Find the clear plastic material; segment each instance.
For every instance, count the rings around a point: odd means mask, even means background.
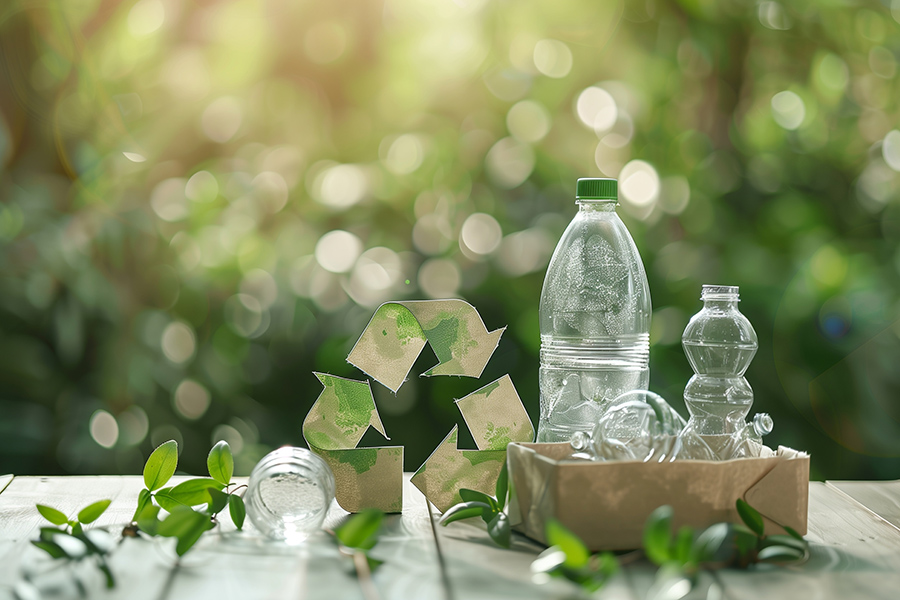
[[[299,543],[320,529],[335,496],[335,481],[331,470],[323,459],[303,447],[283,447],[268,454],[257,464],[251,473],[245,498],[247,513],[254,526],[267,537],[292,543]]]
[[[645,462],[665,462],[677,459],[681,448],[680,433],[685,425],[684,419],[660,396],[650,391],[631,391],[613,401],[612,405],[598,421],[590,434],[580,431],[572,436],[570,443],[578,453],[573,458],[608,461],[617,460],[637,460]]]
[[[735,439],[743,434],[747,426],[745,419],[753,403],[753,391],[743,376],[757,350],[758,340],[752,325],[738,309],[738,287],[704,285],[701,297],[704,303],[703,309],[692,318],[685,329],[682,340],[685,353],[695,373],[686,386],[684,393],[685,404],[691,416],[685,431],[685,437],[702,436],[720,459],[731,459],[735,452]]]
[[[752,421],[744,424],[736,433],[732,434],[731,443],[727,458],[751,458],[765,456],[772,452],[765,446],[762,438],[771,432],[774,424],[772,418],[766,413],[757,413]]]
[[[540,417],[537,438],[539,442],[567,442],[577,432],[591,428],[610,407],[612,400],[631,390],[646,390],[649,382],[649,335],[651,304],[647,279],[640,256],[632,238],[615,210],[615,199],[578,199],[579,210],[563,235],[552,257],[546,274],[540,301],[541,360],[540,373]]]

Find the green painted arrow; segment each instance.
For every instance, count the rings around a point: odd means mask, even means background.
[[[441,512],[460,501],[458,490],[462,488],[472,489],[493,495],[497,478],[506,458],[506,445],[511,442],[531,442],[534,436],[534,428],[509,376],[506,375],[455,402],[473,436],[478,450],[459,450],[457,446],[458,428],[454,427],[423,465],[416,472],[411,481]]]
[[[348,362],[395,392],[399,389],[426,343],[430,344],[439,361],[438,365],[425,372],[424,376],[451,375],[479,378],[494,351],[505,328],[489,332],[480,316],[473,306],[462,300],[389,302],[380,306],[347,358]]]
[[[334,474],[336,482],[336,497],[341,507],[350,512],[357,512],[365,508],[377,508],[386,512],[399,512],[402,508],[403,447],[356,448],[368,427],[372,427],[387,438],[384,428],[376,407],[369,382],[352,380],[321,373],[314,373],[324,387],[303,423],[303,434],[311,450],[321,456],[328,463]]]

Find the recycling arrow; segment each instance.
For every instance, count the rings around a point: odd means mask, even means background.
[[[441,512],[461,501],[458,491],[461,487],[478,490],[493,495],[497,478],[506,458],[506,445],[512,441],[532,441],[534,434],[534,428],[509,376],[504,376],[457,401],[456,404],[472,434],[478,450],[459,450],[457,445],[458,439],[458,426],[454,427],[432,454],[413,476],[412,482]]]
[[[379,307],[348,356],[347,361],[396,393],[426,344],[431,346],[439,362],[423,376],[447,375],[480,377],[494,351],[505,328],[489,332],[475,308],[462,299],[424,301],[388,302]],[[325,387],[304,422],[303,433],[311,449],[325,458],[335,475],[337,500],[344,509],[354,513],[365,508],[378,508],[387,512],[398,512],[402,507],[403,447],[356,448],[365,431],[372,427],[387,437],[376,407],[369,383],[315,373]],[[510,378],[506,375],[457,401],[457,405],[473,435],[478,450],[457,449],[458,426],[453,429],[413,477],[412,482],[442,511],[459,500],[458,488],[463,487],[491,493],[506,456],[506,445],[512,441],[532,441],[534,429]]]
[[[367,429],[372,427],[388,439],[374,400],[369,382],[352,380],[321,373],[314,373],[324,387],[303,423],[303,434],[310,448],[326,461],[334,474],[336,483],[336,497],[341,507],[350,512],[357,512],[365,508],[377,508],[386,512],[399,512],[402,508],[403,447],[355,448]]]
[[[347,358],[349,362],[396,393],[409,374],[410,370],[427,342],[439,360],[439,364],[424,372],[424,376],[451,375],[479,378],[494,351],[505,328],[488,332],[479,314],[471,304],[459,299],[453,300],[389,302],[380,306]]]

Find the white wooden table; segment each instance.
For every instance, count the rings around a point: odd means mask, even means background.
[[[748,571],[724,570],[702,574],[691,598],[727,598],[735,600],[883,598],[893,600],[900,598],[900,482],[814,482],[810,484],[809,521],[810,560],[795,567],[759,566]],[[363,593],[348,561],[341,557],[323,532],[296,549],[256,542],[228,533],[212,536],[190,552],[177,570],[173,558],[158,543],[126,538],[110,559],[119,584],[109,592],[97,583],[88,590],[87,598],[143,600],[214,599],[220,600],[293,599],[364,599]],[[378,595],[385,600],[442,599],[446,600],[577,598],[576,588],[559,580],[539,587],[531,582],[529,566],[542,547],[515,533],[512,550],[496,548],[479,525],[469,520],[440,528],[423,497],[406,478],[404,513],[387,517],[384,532],[372,555],[387,562],[373,576]],[[11,598],[23,563],[34,559],[37,551],[28,544],[43,522],[33,505],[38,501],[71,513],[97,499],[110,498],[113,504],[97,524],[119,526],[131,518],[142,483],[141,477],[0,477],[0,600]],[[653,584],[655,568],[644,561],[628,565],[597,597],[626,600],[645,600]],[[347,515],[335,505],[325,525],[335,526]],[[63,589],[58,598],[74,594]]]

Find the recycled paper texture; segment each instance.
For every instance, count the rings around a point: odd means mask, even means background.
[[[534,433],[533,426],[509,376],[506,375],[456,402],[473,436],[478,450],[458,450],[457,445],[458,430],[456,426],[414,475],[411,481],[442,513],[461,500],[458,490],[462,488],[474,489],[493,495],[497,479],[506,459],[506,446],[513,441],[532,440]]]
[[[734,504],[742,497],[763,515],[767,534],[785,532],[779,525],[791,527],[804,535],[807,530],[809,455],[780,446],[775,456],[767,458],[746,458],[717,462],[684,460],[667,463],[646,463],[634,461],[597,462],[582,460],[567,460],[572,451],[569,444],[514,444],[508,446],[508,460],[513,496],[510,505],[510,518],[515,529],[545,544],[545,524],[550,519],[556,519],[581,537],[592,551],[641,548],[644,523],[650,513],[660,505],[669,504],[674,509],[673,523],[676,528],[686,524],[699,529],[722,521],[741,523]]]
[[[377,508],[386,512],[398,512],[402,510],[403,447],[355,448],[369,426],[387,437],[375,404],[369,381],[357,381],[320,373],[314,373],[325,387],[304,421],[303,432],[310,449],[321,456],[328,464],[335,476],[336,498],[341,507],[350,512],[357,512],[365,508]]]
[[[460,299],[425,301],[389,302],[379,307],[346,360],[395,393],[400,388],[426,344],[431,346],[439,363],[422,376],[452,375],[479,378],[492,355],[505,328],[489,332],[474,307]],[[357,512],[365,508],[377,508],[390,513],[402,510],[403,447],[356,448],[367,428],[372,427],[387,438],[368,381],[359,381],[315,373],[325,388],[304,421],[303,433],[311,449],[327,461],[335,476],[337,501],[346,511]],[[479,450],[457,450],[458,427],[454,427],[411,480],[441,512],[459,500],[459,487],[491,492],[506,458],[506,445],[511,441],[531,442],[534,429],[510,378],[506,375],[457,401],[458,406]]]
[[[424,376],[449,375],[479,378],[493,353],[505,328],[488,332],[480,316],[472,305],[459,299],[393,302],[381,304],[346,360],[396,393],[399,389],[426,343],[430,344],[439,361],[438,365],[425,372]]]

